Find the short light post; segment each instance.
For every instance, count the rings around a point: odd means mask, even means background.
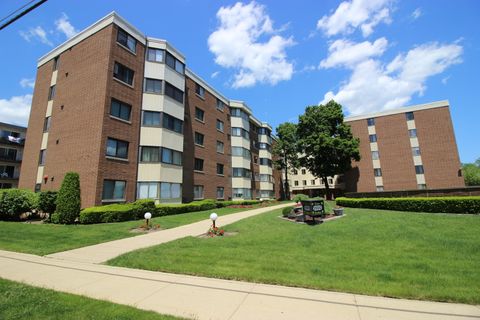
[[[146,221],[146,226],[148,230],[149,228],[149,220],[150,220],[152,216],[150,212],[146,212],[144,215],[144,217]]]
[[[219,216],[215,213],[212,213],[210,216],[211,221],[212,219],[213,224],[213,228],[214,228],[216,227],[215,222],[218,217]]]

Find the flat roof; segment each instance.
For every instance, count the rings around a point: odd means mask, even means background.
[[[0,122],[0,129],[4,128],[15,129],[21,131],[25,131],[28,129],[25,127],[13,124],[6,123],[2,122]]]
[[[346,117],[343,121],[348,122],[355,121],[365,119],[378,117],[391,115],[422,110],[437,108],[445,107],[449,107],[449,100],[440,100],[442,101],[437,101],[425,104],[413,105],[385,111],[374,113]]]

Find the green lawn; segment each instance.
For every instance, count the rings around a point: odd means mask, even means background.
[[[145,221],[143,220],[103,224],[87,225],[65,225],[43,224],[32,224],[20,222],[4,222],[0,221],[0,249],[5,250],[44,255],[118,239],[135,236],[140,234],[130,232],[130,229],[138,227]],[[224,215],[246,210],[241,208],[221,208],[204,211],[196,212],[153,218],[151,223],[158,224],[164,229],[176,227],[206,219],[208,219],[211,212],[215,212],[219,215]]]
[[[46,289],[34,287],[11,281],[0,279],[0,319],[4,320],[15,319],[62,319],[88,320],[93,319],[97,320],[106,319],[111,319],[168,320],[181,319],[175,317],[158,314],[154,312],[135,309],[135,308],[103,301],[88,298],[81,296],[57,292]]]
[[[241,280],[374,295],[480,304],[480,215],[459,215],[415,213],[346,208],[346,217],[315,226],[297,224],[279,219],[280,210],[243,220],[226,227],[226,231],[237,231],[239,235],[222,238],[199,238],[189,237],[161,245],[129,253],[109,261],[110,265]]]

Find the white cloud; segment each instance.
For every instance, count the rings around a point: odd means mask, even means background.
[[[330,16],[326,15],[321,18],[317,23],[317,28],[323,31],[327,36],[331,36],[339,34],[348,34],[352,33],[358,28],[360,28],[364,37],[369,36],[373,31],[374,27],[383,22],[388,24],[392,21],[390,17],[392,0],[351,0],[342,2]]]
[[[421,8],[417,8],[412,12],[411,16],[414,20],[418,19],[423,14]]]
[[[441,83],[442,81],[442,84],[446,85],[447,83],[450,78],[450,76],[445,76],[447,77],[442,78]]]
[[[9,99],[0,99],[0,113],[2,121],[3,122],[24,126],[27,126],[29,117],[32,98],[32,94],[27,94],[23,96],[14,96]]]
[[[31,28],[27,31],[20,31],[20,35],[28,42],[32,42],[32,39],[36,39],[45,44],[50,45],[48,46],[53,46],[53,43],[48,39],[47,32],[40,26],[38,26],[34,28]]]
[[[55,21],[56,30],[64,34],[66,37],[68,39],[72,37],[79,32],[73,27],[73,26],[70,22],[68,16],[64,13],[63,12],[61,17]]]
[[[321,61],[319,67],[322,68],[330,68],[339,66],[352,67],[362,61],[375,56],[381,56],[386,49],[388,44],[387,38],[382,37],[373,42],[366,41],[359,43],[354,43],[344,39],[337,40],[329,44],[329,56],[325,59]]]
[[[332,99],[342,104],[353,115],[380,111],[400,107],[406,105],[414,94],[422,95],[426,89],[426,82],[429,77],[439,74],[452,65],[460,63],[463,50],[462,46],[455,44],[441,45],[437,43],[429,43],[417,47],[409,51],[406,55],[400,54],[387,65],[382,64],[379,60],[369,59],[359,63],[353,67],[353,72],[348,81],[342,85],[336,94],[331,91],[326,93],[321,103],[325,103]]]
[[[215,71],[217,72],[213,72],[211,75],[211,77],[212,79],[217,77],[220,73],[220,71]]]
[[[34,88],[35,83],[35,79],[31,78],[24,78],[20,80],[20,84],[22,88]]]
[[[274,30],[272,21],[265,11],[265,7],[254,2],[247,4],[239,2],[229,7],[221,7],[216,14],[221,25],[208,37],[209,50],[215,55],[215,62],[222,67],[236,69],[233,85],[234,88],[253,86],[257,83],[267,83],[273,85],[283,80],[289,80],[293,73],[293,64],[288,61],[285,51],[287,47],[294,45],[293,37],[285,38],[277,34],[279,30]],[[260,37],[269,39],[264,42],[260,41]]]

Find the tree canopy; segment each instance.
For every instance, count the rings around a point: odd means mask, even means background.
[[[465,183],[468,186],[475,186],[480,185],[480,158],[475,161],[475,163],[466,163],[462,165],[463,175],[464,175]]]
[[[289,168],[295,168],[299,166],[298,157],[298,150],[297,143],[298,139],[297,134],[297,124],[286,122],[281,124],[276,128],[276,132],[277,138],[275,143],[273,147],[273,153],[275,156],[275,166],[279,169],[284,170],[285,174],[284,187],[284,191],[285,193],[284,198],[289,198],[288,172]]]

